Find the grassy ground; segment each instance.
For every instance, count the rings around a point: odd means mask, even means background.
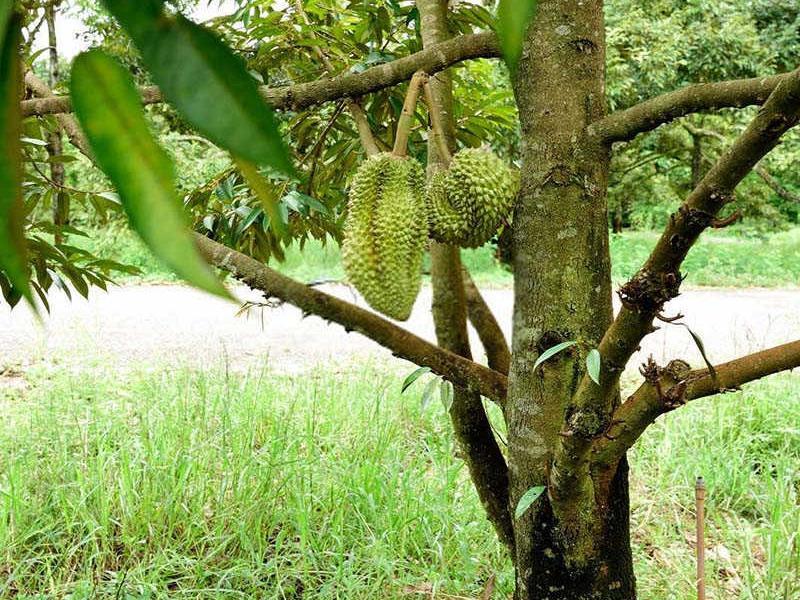
[[[800,262],[800,227],[788,231],[772,234],[766,238],[744,237],[725,232],[707,232],[690,254],[682,270],[688,275],[687,284],[697,286],[742,287],[785,287],[798,285],[798,273],[797,266]],[[119,226],[112,227],[96,232],[90,240],[78,240],[100,254],[139,267],[143,272],[145,281],[173,281],[174,277],[160,266],[152,256],[130,232]],[[343,279],[338,247],[332,243],[324,247],[316,243],[309,243],[303,253],[295,249],[288,249],[286,262],[275,266],[283,272],[306,282],[325,279]],[[653,232],[628,232],[611,238],[614,280],[618,282],[626,281],[643,263],[658,238],[658,234]],[[495,260],[490,247],[463,251],[464,261],[479,284],[500,287],[512,285],[512,275]]]
[[[490,575],[497,575],[496,598],[508,598],[513,577],[469,484],[440,404],[420,405],[421,383],[399,396],[400,377],[366,367],[346,376],[320,373],[291,378],[266,373],[234,376],[219,372],[132,372],[125,376],[97,371],[77,375],[56,369],[28,373],[28,389],[0,392],[0,598],[422,598],[478,597]],[[709,485],[708,542],[717,558],[708,566],[711,598],[794,600],[800,597],[800,488],[800,403],[796,402],[800,378],[785,375],[750,387],[745,393],[696,402],[661,421],[632,453],[633,537],[641,594],[646,600],[689,600],[693,595],[692,505],[694,476],[704,474]]]

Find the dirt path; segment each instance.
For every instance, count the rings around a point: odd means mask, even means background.
[[[219,367],[226,364],[237,370],[266,364],[284,371],[297,372],[317,367],[344,368],[364,359],[397,364],[402,373],[411,367],[367,339],[313,317],[303,319],[299,311],[291,307],[254,309],[246,316],[235,317],[238,307],[185,287],[174,285],[120,287],[105,293],[93,291],[89,301],[80,299],[70,302],[60,294],[54,294],[51,312],[44,329],[36,326],[26,308],[0,307],[0,371],[7,366],[24,369],[39,362],[58,363],[77,368],[100,364],[112,368],[163,366]],[[712,361],[719,362],[778,343],[800,338],[800,290],[762,290],[690,289],[668,306],[667,314],[685,313],[685,321],[702,337]],[[652,353],[660,363],[679,356],[699,365],[701,357],[685,328],[666,325],[646,340],[642,353]],[[428,288],[421,295],[407,327],[428,339],[433,339],[433,325],[426,307],[431,302]],[[486,297],[508,334],[511,322],[512,298],[511,290],[487,290]],[[352,300],[352,292],[343,286],[331,286],[325,290]],[[243,289],[237,291],[241,299],[258,300],[258,296]],[[635,357],[629,368],[635,368],[643,358]]]

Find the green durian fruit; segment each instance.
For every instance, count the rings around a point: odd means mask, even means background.
[[[426,203],[431,238],[441,242],[464,247],[479,247],[493,236],[512,209],[519,185],[519,174],[493,153],[482,149],[464,149],[454,155],[448,170],[437,173],[431,178],[426,191]]]
[[[342,249],[343,266],[350,281],[358,290],[372,308],[398,320],[405,320],[409,317],[421,285],[422,260],[428,233],[424,200],[425,178],[422,166],[414,159],[396,157],[388,152],[370,158],[359,167],[351,183]]]

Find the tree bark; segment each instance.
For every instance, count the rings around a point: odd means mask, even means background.
[[[419,69],[431,75],[467,59],[494,57],[500,55],[495,33],[485,32],[474,34],[461,35],[436,46],[396,60],[369,68],[359,73],[347,73],[335,77],[275,88],[260,87],[261,95],[277,110],[302,110],[318,104],[343,98],[356,98],[407,81]],[[23,116],[40,116],[67,113],[73,111],[69,96],[55,96],[48,98],[39,98],[22,102]],[[163,101],[160,89],[154,86],[138,88],[143,104],[156,104]]]
[[[479,394],[461,386],[454,386],[454,395],[450,415],[456,437],[463,452],[471,477],[483,506],[502,543],[513,553],[514,541],[513,528],[508,505],[508,474],[505,459],[495,438]],[[432,310],[439,346],[466,358],[472,359],[467,327],[467,302],[459,248],[431,241],[431,272],[433,291],[433,303]],[[430,48],[446,42],[450,37],[448,26],[448,0],[416,0],[420,16],[423,47]],[[452,152],[455,148],[454,124],[452,117],[453,100],[451,78],[447,72],[441,72],[430,80],[432,100],[437,105],[430,110],[438,110],[448,146]],[[429,172],[442,167],[435,140],[429,140]]]
[[[625,461],[592,473],[587,460],[575,465],[576,472],[550,473],[562,425],[574,409],[569,404],[585,371],[587,351],[596,347],[612,320],[611,287],[606,198],[609,158],[608,147],[587,132],[588,125],[604,116],[604,38],[603,1],[543,0],[529,29],[514,85],[522,125],[523,155],[521,190],[514,217],[515,306],[509,393],[505,408],[509,432],[510,497],[513,507],[529,488],[573,477],[580,487],[567,501],[554,495],[554,485],[515,523],[517,600],[630,600],[636,595],[628,533],[627,465]],[[536,357],[557,343],[574,340],[579,343],[532,370]],[[599,401],[598,426],[620,401],[616,388]]]

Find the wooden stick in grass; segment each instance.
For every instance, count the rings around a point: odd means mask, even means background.
[[[704,531],[704,505],[706,493],[705,483],[702,477],[698,477],[696,481],[695,493],[696,499],[696,532],[697,582],[697,592],[698,600],[706,600],[705,587],[705,554]]]
[[[427,82],[428,76],[424,71],[418,71],[413,76],[410,82],[401,114],[397,127],[393,154],[399,157],[406,156],[409,135],[421,88]]]

